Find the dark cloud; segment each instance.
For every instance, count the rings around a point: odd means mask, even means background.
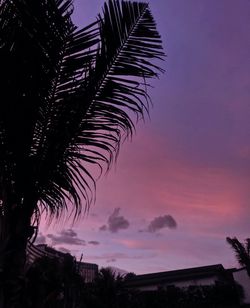
[[[105,231],[109,228],[105,225],[102,226],[98,229],[101,231]]]
[[[170,215],[165,215],[163,216],[159,216],[153,219],[150,223],[146,230],[147,231],[153,233],[161,229],[168,227],[168,228],[173,229],[177,227],[177,224],[174,218]]]
[[[78,237],[76,232],[71,229],[67,229],[60,232],[59,235],[49,234],[46,236],[51,239],[51,244],[54,245],[66,244],[71,245],[84,245],[86,244],[84,240],[83,240]]]
[[[39,233],[36,239],[35,244],[37,245],[42,244],[46,244],[46,237],[41,233]]]
[[[108,230],[113,233],[115,233],[122,229],[126,229],[128,228],[130,224],[128,220],[123,217],[124,216],[119,215],[120,209],[121,208],[115,208],[113,212],[108,219],[108,225],[104,225],[101,227],[100,228],[101,231],[105,231]]]
[[[101,243],[97,241],[89,241],[88,244],[97,245],[99,245]]]

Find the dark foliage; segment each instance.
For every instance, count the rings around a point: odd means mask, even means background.
[[[1,93],[0,116],[0,304],[7,308],[18,307],[23,280],[27,241],[31,239],[39,223],[41,213],[46,212],[48,218],[60,218],[66,213],[75,220],[88,209],[95,196],[95,181],[103,169],[108,169],[119,150],[119,145],[124,136],[130,136],[134,129],[134,120],[142,116],[148,107],[147,79],[156,77],[161,70],[152,63],[152,59],[160,59],[163,55],[160,37],[156,29],[156,25],[147,4],[127,1],[109,0],[95,22],[81,29],[77,28],[72,22],[73,0],[0,0],[0,87]],[[90,165],[97,167],[98,174],[90,172]]]
[[[152,307],[159,308],[163,308],[167,307],[172,308],[192,308],[196,307],[203,308],[225,308],[230,307],[234,308],[239,307],[239,297],[236,288],[233,286],[223,285],[225,286],[214,285],[216,286],[210,285],[212,286],[191,286],[187,288],[178,288],[174,286],[169,286],[165,289],[160,289],[157,291],[149,291],[145,292],[133,291],[129,291],[127,295],[122,302],[121,306],[117,306],[117,308],[127,308],[131,307],[138,308],[148,308]]]
[[[247,270],[248,275],[250,276],[250,240],[248,237],[245,241],[245,243],[241,243],[236,237],[232,238],[228,237],[226,239],[227,241],[231,246],[235,253],[237,260],[241,266],[245,266]]]
[[[233,284],[218,284],[206,286],[191,286],[187,288],[180,288],[173,286],[168,286],[164,288],[160,288],[156,291],[150,291],[144,292],[125,288],[126,277],[117,276],[109,269],[101,269],[98,274],[95,281],[90,284],[85,284],[82,279],[75,270],[73,265],[70,270],[62,266],[60,268],[61,271],[65,271],[64,274],[58,272],[59,267],[54,260],[40,259],[30,270],[27,276],[28,286],[27,298],[31,298],[27,307],[41,308],[45,307],[94,308],[159,308],[192,308],[196,307],[203,308],[233,308],[240,307],[240,299],[238,287]],[[34,277],[40,273],[41,277],[35,281]],[[39,299],[43,299],[43,304],[37,305]],[[66,296],[67,292],[71,294],[71,298]],[[69,277],[65,281],[66,272]],[[70,264],[73,264],[71,260]]]
[[[156,30],[156,26],[147,4],[143,3],[118,1],[109,1],[104,6],[103,12],[94,23],[82,29],[76,28],[70,19],[73,9],[71,0],[44,0],[40,1],[26,0],[2,0],[0,4],[0,82],[2,101],[0,108],[0,198],[2,202],[2,214],[8,215],[14,205],[23,211],[39,214],[39,209],[47,211],[49,215],[59,217],[67,208],[67,201],[71,199],[74,203],[73,213],[77,218],[82,212],[82,204],[87,210],[92,200],[95,181],[88,168],[89,164],[98,165],[101,171],[105,163],[108,167],[118,149],[122,134],[130,135],[134,128],[130,111],[134,112],[139,117],[147,109],[148,99],[145,82],[149,78],[155,77],[161,69],[149,62],[155,58],[161,58],[163,54],[159,35]],[[81,202],[81,197],[85,198],[85,204]]]

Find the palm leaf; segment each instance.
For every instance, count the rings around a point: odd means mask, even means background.
[[[245,245],[247,254],[249,257],[249,262],[250,260],[250,238],[247,238],[245,241]]]
[[[135,128],[131,111],[139,118],[148,108],[149,97],[146,89],[147,79],[157,77],[161,69],[152,63],[152,59],[161,59],[163,55],[160,37],[156,29],[156,25],[147,4],[127,1],[110,1],[104,5],[103,13],[98,17],[97,21],[82,29],[77,29],[71,21],[72,7],[72,0],[45,0],[39,1],[27,0],[1,1],[0,12],[0,41],[1,89],[3,97],[9,97],[0,107],[0,190],[3,195],[11,195],[19,206],[35,211],[39,202],[41,211],[45,210],[50,215],[59,217],[64,210],[68,210],[68,200],[74,200],[73,214],[75,218],[81,214],[83,209],[87,210],[94,198],[95,179],[88,166],[95,164],[102,171],[105,166],[109,167],[118,151],[122,136],[130,136]],[[27,180],[23,181],[24,173]],[[8,207],[7,200],[4,206]]]
[[[243,244],[235,237],[233,238],[227,237],[226,239],[229,244],[230,244],[233,249],[235,253],[235,255],[240,265],[245,266],[249,266],[250,262],[250,258],[248,249],[247,247],[245,248]]]

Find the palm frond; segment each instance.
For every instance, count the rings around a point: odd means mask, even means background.
[[[84,208],[86,211],[94,198],[95,180],[88,166],[94,163],[101,171],[105,166],[109,167],[118,151],[122,135],[130,136],[135,128],[131,111],[138,118],[148,111],[149,96],[147,92],[147,79],[157,77],[162,70],[152,63],[152,59],[161,59],[164,55],[155,22],[147,4],[127,1],[110,1],[104,5],[103,13],[98,17],[97,21],[82,29],[76,28],[71,20],[72,8],[72,0],[18,0],[16,1],[2,1],[0,8],[0,63],[1,67],[0,82],[3,97],[7,96],[9,101],[0,105],[0,191],[10,191],[22,206],[31,206],[33,211],[37,210],[36,203],[40,202],[42,209],[53,216],[59,217],[63,211],[68,209],[68,200],[72,199],[75,205],[73,209],[74,217],[78,217]],[[27,181],[23,181],[23,174],[26,174]]]
[[[55,170],[51,165],[50,168],[56,176],[65,174],[67,167],[72,177],[70,181],[73,185],[71,191],[61,182],[59,187],[63,187],[75,197],[75,212],[77,216],[81,213],[82,208],[77,199],[77,194],[80,190],[87,203],[87,209],[91,202],[89,195],[94,185],[94,180],[92,176],[83,165],[87,163],[98,164],[102,170],[102,162],[106,162],[108,167],[113,158],[113,156],[118,150],[122,131],[131,134],[134,127],[133,123],[127,110],[131,110],[138,114],[143,114],[143,110],[147,108],[148,95],[144,86],[144,78],[141,82],[138,77],[148,78],[157,76],[156,69],[147,59],[162,57],[160,37],[155,29],[155,24],[146,4],[128,2],[111,1],[105,5],[103,16],[99,16],[100,33],[98,42],[96,25],[95,23],[84,29],[74,33],[68,43],[65,55],[64,54],[62,77],[59,78],[55,95],[58,110],[56,116],[60,121],[52,121],[53,125],[57,124],[54,129],[56,143],[48,142],[52,149],[46,155],[51,163],[51,152],[58,154],[55,159],[59,169]],[[54,144],[62,144],[61,152],[54,148]],[[73,69],[69,76],[75,76],[68,79],[67,70]],[[78,61],[82,55],[89,61]],[[60,158],[68,158],[58,163]],[[86,48],[94,47],[95,47],[86,52]],[[77,66],[71,66],[73,60]],[[91,44],[85,43],[92,39]],[[53,184],[59,181],[53,180]],[[86,36],[90,37],[86,41]]]
[[[249,257],[249,262],[250,260],[250,238],[247,238],[245,241],[245,245],[247,253],[247,254]]]
[[[235,237],[233,238],[227,237],[226,239],[229,244],[230,244],[233,249],[235,253],[235,255],[240,265],[245,266],[249,266],[250,262],[250,257],[248,251],[240,241]]]
[[[24,198],[24,191],[32,191],[37,180],[33,177],[37,165],[37,160],[31,157],[33,153],[34,144],[37,137],[36,127],[41,125],[41,112],[49,103],[50,93],[60,67],[61,55],[65,42],[65,38],[73,31],[74,27],[70,19],[72,1],[5,1],[0,10],[1,17],[0,28],[0,38],[1,92],[4,99],[0,107],[1,145],[0,172],[2,176],[1,183],[1,191],[14,195],[18,205]],[[25,173],[28,181],[22,181]]]

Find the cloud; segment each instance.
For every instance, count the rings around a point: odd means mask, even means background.
[[[115,208],[112,214],[109,216],[108,221],[108,225],[104,225],[99,228],[100,231],[104,231],[108,230],[112,233],[115,233],[122,229],[126,229],[128,228],[130,224],[129,221],[122,216],[120,215],[119,217],[120,208]]]
[[[102,226],[98,229],[101,231],[105,231],[109,228],[105,225]]]
[[[71,229],[66,229],[68,230],[63,230],[58,234],[60,235],[48,234],[47,237],[51,239],[51,244],[54,245],[66,244],[71,245],[86,245],[85,241],[81,239],[78,237],[76,232]]]
[[[42,244],[46,244],[46,237],[41,233],[39,233],[36,239],[35,244],[37,245]]]
[[[114,233],[118,232],[121,229],[127,229],[129,226],[129,222],[123,216],[119,216],[120,208],[115,208],[113,213],[110,216],[108,220],[108,227],[111,232]]]
[[[155,218],[151,221],[149,225],[145,231],[152,232],[150,233],[154,233],[157,231],[167,227],[171,229],[173,229],[177,227],[177,224],[174,218],[170,215],[165,215],[163,216],[159,216]]]
[[[99,245],[101,243],[97,241],[89,241],[88,244],[97,245]]]

